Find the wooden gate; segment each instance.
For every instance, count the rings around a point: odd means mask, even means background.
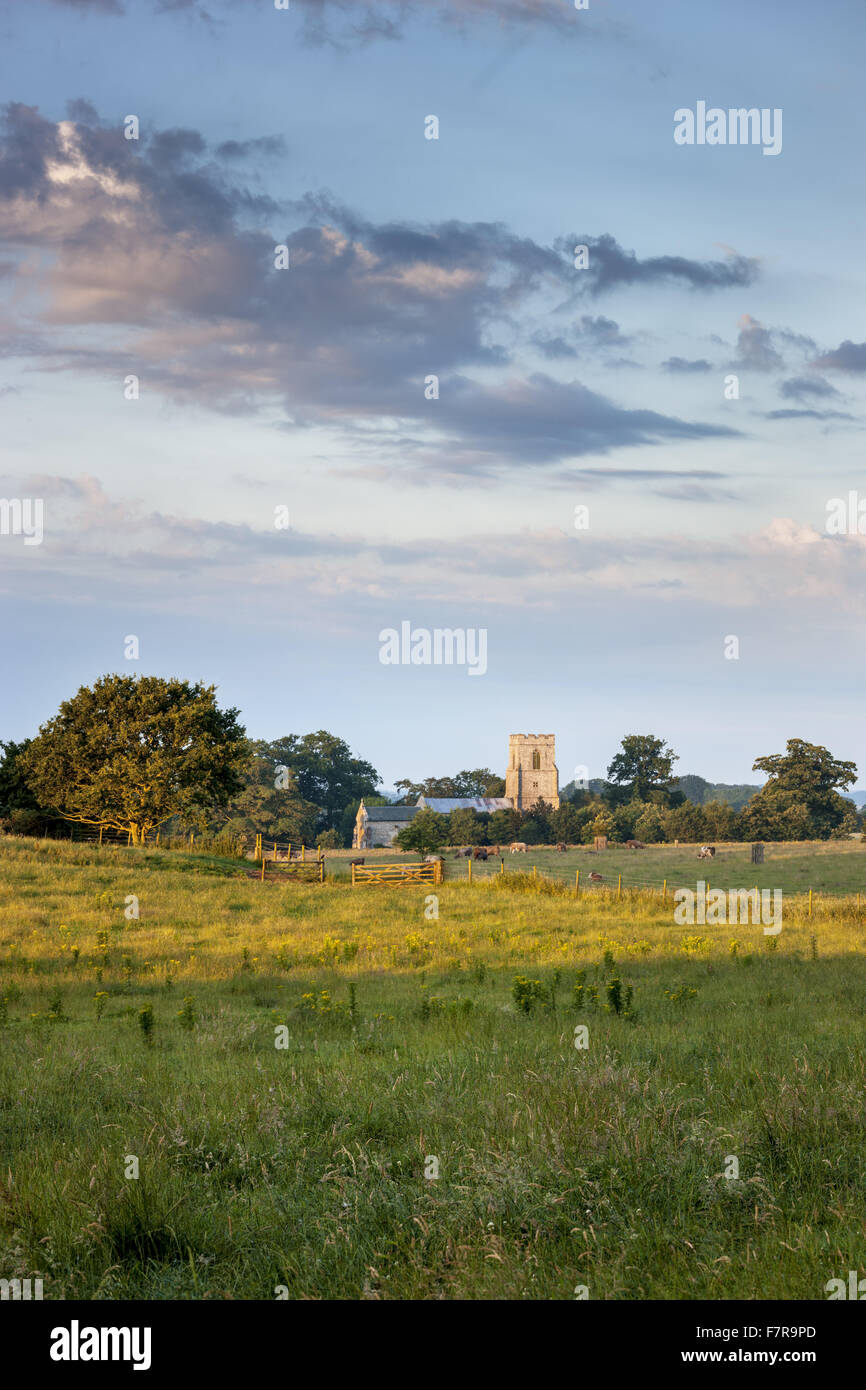
[[[370,884],[426,883],[439,884],[443,882],[443,866],[441,860],[430,864],[425,862],[363,866],[352,864],[352,887]]]

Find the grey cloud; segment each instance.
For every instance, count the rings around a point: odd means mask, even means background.
[[[855,417],[847,413],[835,411],[820,411],[809,409],[780,409],[765,413],[765,418],[782,420],[793,419],[811,419],[823,421],[832,420],[852,421]]]
[[[504,325],[519,336],[520,318],[537,294],[558,295],[574,278],[557,251],[515,234],[501,223],[373,224],[323,194],[302,199],[292,209],[303,226],[261,229],[262,216],[278,216],[273,203],[227,177],[196,130],[177,129],[148,134],[134,150],[117,126],[79,124],[59,145],[54,127],[31,108],[7,107],[7,138],[0,165],[0,239],[38,244],[46,226],[57,249],[42,320],[67,329],[50,347],[54,367],[87,369],[116,377],[122,367],[146,378],[149,388],[235,414],[283,404],[290,429],[339,425],[363,448],[387,418],[427,437],[416,442],[409,467],[484,475],[506,467],[543,466],[585,454],[667,441],[731,437],[735,431],[616,404],[576,382],[561,383],[543,375],[483,387],[465,376],[467,367],[504,368],[511,359],[496,339]],[[628,342],[613,319],[585,314],[577,329],[578,341],[600,350]],[[130,337],[105,349],[72,332],[98,324],[121,324]],[[75,162],[77,177],[58,186],[50,160]],[[444,383],[436,405],[424,400],[423,381],[433,371]],[[281,241],[290,246],[291,272],[274,270],[274,246]]]
[[[780,393],[784,398],[798,401],[839,396],[838,390],[821,377],[798,377],[790,378],[782,382],[779,387]]]
[[[738,338],[736,366],[762,372],[781,369],[784,365],[783,359],[773,345],[771,332],[747,313],[741,317]]]
[[[841,370],[853,373],[859,373],[866,372],[866,343],[857,344],[850,340],[844,340],[838,348],[817,358],[811,365],[820,368]]]
[[[695,290],[711,291],[752,285],[758,276],[758,260],[730,252],[723,261],[700,262],[684,257],[667,255],[640,260],[633,251],[625,251],[610,233],[596,237],[577,235],[557,241],[557,249],[573,266],[574,248],[584,244],[588,249],[588,267],[573,271],[575,294],[584,292],[594,297],[623,285],[634,285],[679,282]]]
[[[685,359],[676,355],[665,360],[662,365],[663,370],[672,373],[686,374],[691,373],[704,373],[712,370],[712,364],[704,359]]]

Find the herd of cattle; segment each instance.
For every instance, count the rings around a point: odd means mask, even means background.
[[[465,858],[485,862],[490,858],[498,857],[502,852],[499,846],[481,847],[468,846],[456,850],[453,855],[454,859]],[[697,859],[712,859],[716,852],[715,845],[701,845]],[[508,847],[509,853],[525,853],[529,850],[526,842],[512,842]],[[631,850],[638,850],[647,847],[642,842],[632,839],[625,841],[625,847]],[[430,854],[424,857],[424,863],[444,862],[444,855]],[[558,852],[566,852],[572,847],[561,841],[554,846]],[[603,882],[603,877],[593,870],[589,876],[591,881]],[[356,858],[349,861],[351,865],[363,866],[365,862],[364,858]]]

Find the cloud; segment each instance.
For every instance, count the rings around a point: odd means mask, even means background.
[[[522,323],[573,285],[575,272],[556,249],[517,235],[502,223],[372,223],[324,194],[305,196],[284,209],[227,170],[198,131],[175,127],[128,142],[119,127],[80,121],[48,122],[34,107],[7,106],[0,149],[0,247],[27,244],[52,253],[54,263],[34,281],[23,263],[19,286],[33,289],[32,319],[11,339],[29,341],[31,354],[46,353],[51,369],[139,375],[146,389],[223,412],[284,411],[284,425],[296,431],[324,425],[345,431],[361,448],[392,441],[395,422],[408,433],[407,468],[432,476],[545,466],[586,454],[667,441],[731,437],[735,431],[615,403],[576,381],[521,375],[502,336],[522,342]],[[628,343],[614,319],[584,314],[576,338],[592,352]],[[427,401],[423,386],[431,372],[441,378],[440,400]],[[275,248],[289,247],[290,269],[275,269]],[[544,338],[550,357],[561,349]],[[480,384],[471,371],[495,378]]]
[[[834,420],[841,420],[850,421],[856,418],[849,413],[834,411],[820,411],[809,409],[780,409],[764,413],[767,419],[811,419],[823,421]]]
[[[677,374],[700,373],[712,371],[712,364],[704,359],[685,359],[674,355],[666,360],[661,364],[664,371]]]
[[[291,9],[301,14],[303,37],[310,43],[366,44],[379,39],[396,40],[402,37],[405,24],[415,18],[433,17],[441,23],[462,28],[474,23],[493,23],[499,28],[533,29],[555,33],[560,36],[583,36],[599,32],[603,26],[589,13],[576,13],[573,7],[544,0],[377,0],[376,4],[347,0],[291,0]],[[189,14],[211,23],[231,8],[236,10],[245,3],[251,6],[260,0],[150,0],[150,7],[157,14]],[[131,13],[142,0],[69,0],[44,0],[57,8],[116,17]]]
[[[470,593],[474,610],[504,619],[513,614],[628,601],[638,585],[645,587],[672,605],[702,603],[714,608],[723,593],[725,609],[751,609],[766,619],[770,594],[774,613],[785,609],[801,618],[803,601],[834,602],[841,611],[857,613],[866,573],[866,537],[825,536],[812,525],[787,517],[775,518],[756,535],[734,535],[723,527],[656,535],[572,530],[569,515],[562,526],[386,540],[369,535],[260,530],[236,521],[216,521],[147,510],[136,502],[107,495],[97,478],[2,479],[6,495],[45,496],[45,537],[39,548],[5,545],[0,591],[19,600],[26,568],[27,599],[61,604],[87,602],[115,593],[118,565],[124,566],[123,605],[174,614],[182,592],[184,614],[212,615],[215,609],[245,613],[248,622],[264,621],[272,631],[274,592],[292,593],[291,611],[347,623],[382,602],[402,604],[465,604]]]
[[[833,397],[837,397],[841,394],[829,382],[818,376],[811,377],[798,377],[790,378],[782,382],[779,387],[780,394],[785,398],[800,401]]]
[[[764,372],[781,369],[784,365],[782,357],[773,346],[771,332],[749,314],[744,314],[739,322],[736,366],[750,370]]]
[[[586,269],[574,269],[575,293],[583,292],[594,297],[624,285],[636,285],[681,283],[696,291],[711,291],[751,286],[758,277],[759,265],[757,260],[729,251],[722,261],[699,262],[685,257],[668,255],[639,259],[634,252],[624,250],[610,233],[595,237],[579,235],[557,240],[557,249],[572,265],[576,246],[586,246],[588,251],[588,264]]]
[[[836,369],[852,373],[861,373],[866,372],[866,343],[857,344],[850,340],[844,340],[838,348],[817,358],[811,365],[817,368],[830,369]]]

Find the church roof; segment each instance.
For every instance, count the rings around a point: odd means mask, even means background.
[[[375,822],[384,822],[411,821],[419,809],[417,805],[413,806],[388,805],[382,806],[368,806],[364,804],[364,810],[369,820]]]
[[[491,813],[497,810],[512,809],[512,799],[503,797],[436,798],[420,796],[417,805],[424,806],[431,810],[443,814],[447,814],[454,810],[468,808],[480,813]]]

